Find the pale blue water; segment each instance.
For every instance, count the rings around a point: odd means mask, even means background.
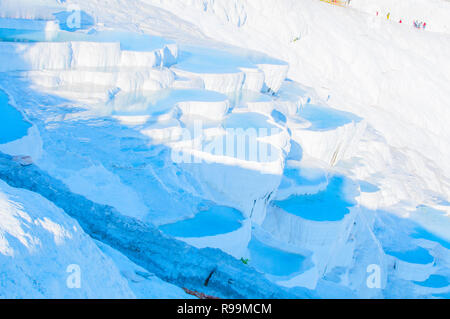
[[[234,113],[229,116],[225,121],[224,125],[226,128],[241,129],[245,130],[250,128],[254,128],[258,132],[260,128],[267,128],[267,134],[270,134],[271,130],[280,130],[276,126],[268,122],[269,118],[262,114],[258,113],[254,113],[248,112],[250,113]]]
[[[180,51],[179,60],[177,66],[181,69],[192,72],[201,73],[234,73],[239,72],[239,66],[246,67],[254,67],[254,65],[248,60],[238,56],[234,56],[221,51],[207,48],[187,48]]]
[[[287,120],[286,116],[282,113],[276,110],[273,110],[271,113],[271,115],[276,122],[279,123],[285,124]]]
[[[235,92],[232,92],[228,94],[227,95],[230,101],[233,105],[244,105],[249,102],[268,102],[273,101],[271,97],[265,94],[259,92],[247,90],[242,90],[237,96]]]
[[[361,192],[369,193],[373,193],[376,192],[380,190],[377,186],[367,182],[363,181],[359,181]]]
[[[401,260],[409,263],[420,264],[428,264],[434,261],[434,257],[429,254],[428,250],[425,249],[421,247],[415,248],[417,249],[406,251],[386,251],[387,254],[395,257]]]
[[[283,201],[274,201],[274,204],[287,212],[301,217],[305,219],[317,221],[337,221],[343,219],[345,215],[350,212],[349,208],[354,205],[354,204],[347,200],[343,194],[344,178],[336,176],[330,179],[327,187],[325,190],[312,195],[294,195]]]
[[[72,28],[71,27],[71,26],[67,24],[67,22],[69,18],[73,13],[73,11],[60,11],[62,12],[53,13],[53,16],[59,21],[59,25],[61,30],[71,31],[72,32],[77,30]],[[80,13],[80,24],[78,29],[87,29],[95,25],[95,19],[90,15],[84,11],[81,10],[79,13]]]
[[[434,294],[432,295],[435,297],[436,297],[444,299],[450,299],[450,292],[446,292],[448,293]]]
[[[94,26],[89,16],[82,20],[82,25],[80,29],[72,30],[64,26],[64,23],[60,25],[61,30],[53,33],[49,39],[44,30],[31,30],[0,28],[0,41],[13,42],[55,42],[76,41],[99,42],[120,42],[121,50],[140,51],[150,51],[162,48],[166,45],[176,43],[162,37],[134,32],[110,30],[104,31],[98,31],[94,29],[86,30]],[[253,68],[257,68],[257,63],[286,64],[284,62],[261,55],[257,56],[247,52],[243,54],[240,52],[226,52],[204,47],[181,46],[178,60],[177,67],[187,71],[203,73],[232,73],[241,72],[240,67]],[[60,22],[65,22],[67,12],[56,13],[57,17],[61,18]]]
[[[249,265],[264,273],[265,273],[277,276],[287,276],[300,271],[305,257],[301,255],[281,250],[264,244],[256,239],[252,239],[249,244],[248,248],[250,253],[249,261]]]
[[[410,235],[414,238],[421,238],[437,242],[441,244],[444,248],[450,249],[450,243],[448,240],[448,231],[450,224],[448,217],[444,210],[438,210],[428,206],[424,205],[418,205],[417,210],[412,213],[410,219],[416,222],[417,226],[414,227],[414,232]],[[427,229],[434,224],[435,226],[430,229]]]
[[[216,235],[228,233],[239,229],[242,225],[243,216],[239,211],[233,208],[222,206],[213,206],[208,210],[199,212],[192,218],[180,221],[175,223],[163,225],[159,227],[160,230],[169,235],[176,237],[190,238],[195,237],[215,236]]]
[[[446,206],[450,206],[450,202],[446,200],[441,198],[442,199],[440,199],[436,202],[440,205]]]
[[[31,30],[20,30],[12,29],[0,28],[0,41],[7,42],[35,42],[45,38],[45,34],[41,31]]]
[[[438,288],[442,288],[448,286],[449,284],[450,283],[448,278],[441,275],[432,275],[426,280],[421,282],[415,281],[413,282],[417,285],[424,286],[422,287]]]
[[[444,248],[450,249],[450,243],[447,241],[431,233],[423,228],[419,227],[414,228],[414,232],[411,236],[411,237],[419,239],[424,239],[440,243]]]
[[[8,143],[21,138],[27,134],[27,130],[31,127],[31,124],[23,119],[22,114],[16,109],[8,103],[8,97],[5,92],[0,90],[0,144]]]
[[[142,51],[150,51],[161,48],[165,45],[174,43],[175,42],[160,37],[137,33],[121,31],[100,31],[92,30],[89,32],[81,32],[59,31],[54,34],[51,39],[47,39],[45,31],[33,30],[24,30],[0,28],[0,41],[11,42],[55,42],[76,41],[99,42],[120,42],[121,50]]]
[[[285,64],[285,62],[271,58],[258,54],[258,56],[251,52],[247,52],[240,50],[237,52],[233,51],[223,51],[202,47],[197,47],[181,45],[180,47],[179,60],[177,66],[181,69],[192,72],[201,73],[233,73],[240,72],[240,67],[249,68],[257,68],[257,63],[267,63],[280,65]]]
[[[175,104],[185,101],[210,102],[217,102],[224,101],[228,98],[224,95],[213,91],[189,89],[166,89],[152,92],[122,94],[115,97],[113,115],[154,115],[156,116],[167,112],[172,109]],[[130,105],[134,107],[129,110]],[[135,106],[139,104],[139,108]]]
[[[300,116],[310,122],[311,122],[311,126],[307,129],[315,131],[323,131],[332,130],[336,128],[347,124],[353,122],[359,122],[360,118],[351,113],[346,112],[333,109],[328,107],[308,104],[301,108],[301,109],[298,113]]]
[[[290,168],[286,168],[283,173],[283,177],[279,188],[284,188],[293,184],[301,186],[313,186],[321,184],[326,182],[326,176],[318,170],[310,168],[306,169]],[[306,177],[301,175],[301,170],[309,170],[312,177]]]

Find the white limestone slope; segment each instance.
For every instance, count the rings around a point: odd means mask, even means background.
[[[401,20],[407,26],[412,27],[414,20],[427,23],[426,30],[436,32],[450,33],[450,25],[448,21],[448,17],[450,14],[450,3],[447,1],[438,0],[424,1],[415,1],[413,2],[405,0],[379,0],[352,0],[350,4],[352,8],[363,11],[370,15],[376,15],[377,11],[380,17],[385,18],[389,12],[390,14],[390,19],[394,22],[398,22]]]
[[[0,180],[0,266],[2,270],[0,278],[0,297],[9,299],[16,298],[115,298],[159,298],[183,299],[190,298],[182,289],[166,282],[133,263],[129,259],[105,244],[95,241],[82,230],[77,221],[69,217],[60,209],[37,193],[11,187]],[[72,286],[78,281],[71,278],[75,271],[79,271],[79,286]]]
[[[32,160],[38,160],[42,157],[43,147],[42,142],[38,128],[34,125],[29,122],[26,123],[30,123],[30,127],[27,130],[25,135],[17,139],[4,143],[0,143],[0,152],[14,156],[30,156]],[[19,109],[12,96],[7,96],[9,106],[19,110]],[[6,119],[11,121],[10,125],[18,125],[18,123],[12,123],[12,120]],[[20,113],[26,122],[27,120],[23,113]],[[0,89],[2,89],[1,85]]]
[[[15,189],[0,180],[0,266],[2,270],[0,280],[0,295],[4,298],[135,298],[133,293],[113,262],[101,252],[90,237],[85,234],[76,221],[70,218],[60,209],[39,195],[25,190]],[[68,267],[75,264],[80,267],[81,289],[71,288],[66,284],[72,271]]]
[[[147,2],[175,13],[192,23],[210,37],[230,44],[260,51],[289,62],[289,77],[309,87],[314,87],[320,97],[330,106],[353,113],[363,119],[368,128],[364,134],[358,128],[340,132],[327,141],[322,134],[308,146],[311,132],[303,138],[307,151],[319,156],[324,155],[327,162],[332,159],[340,144],[347,145],[348,156],[343,156],[341,166],[358,179],[371,180],[381,186],[379,209],[397,205],[413,210],[422,203],[437,206],[436,196],[447,200],[450,192],[450,155],[448,145],[450,134],[447,123],[450,119],[450,113],[448,108],[450,75],[448,34],[418,30],[406,23],[402,24],[361,11],[372,11],[372,6],[378,6],[386,11],[392,7],[392,14],[398,10],[411,18],[421,11],[424,20],[428,18],[437,31],[445,31],[447,21],[444,17],[449,2],[441,1],[418,1],[413,5],[395,1],[355,1],[354,7],[342,8],[314,0],[302,1],[261,1],[254,3],[246,0],[224,1],[180,1],[165,0]],[[363,143],[356,144],[351,141],[355,134],[363,137]],[[449,214],[448,206],[443,208]]]

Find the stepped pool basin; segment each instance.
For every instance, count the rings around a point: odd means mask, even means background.
[[[446,240],[445,240],[438,236],[431,233],[425,229],[421,227],[416,227],[411,235],[412,238],[420,239],[424,239],[432,241],[437,242],[447,249],[450,249],[450,242]]]
[[[434,259],[425,248],[419,247],[413,250],[403,251],[393,251],[387,250],[386,253],[399,259],[400,260],[410,263],[419,264],[428,264],[434,261]]]
[[[448,278],[444,276],[440,275],[432,275],[426,280],[421,282],[415,281],[413,282],[417,285],[425,287],[434,288],[442,288],[447,287],[450,283]]]
[[[159,115],[165,113],[174,108],[177,103],[184,102],[197,102],[226,103],[227,99],[225,95],[213,91],[190,89],[163,89],[158,91],[151,91],[127,93],[119,94],[110,102],[113,115]],[[207,114],[207,109],[204,110]]]
[[[381,189],[377,186],[368,182],[363,181],[359,181],[361,192],[368,193],[374,193],[380,190]]]
[[[0,144],[8,143],[21,138],[26,135],[28,130],[31,126],[30,122],[25,121],[21,113],[11,105],[10,105],[8,101],[8,97],[6,93],[0,90]]]
[[[343,126],[352,122],[359,122],[361,119],[354,114],[338,110],[323,106],[308,104],[301,108],[301,109],[298,113],[301,117],[305,119],[311,123],[311,126],[307,129],[315,131],[324,131],[333,130],[341,126]]]
[[[301,169],[297,168],[286,168],[283,173],[283,177],[281,183],[280,188],[282,188],[293,185],[304,186],[313,186],[322,184],[326,182],[326,175],[319,170],[310,169],[302,168]]]
[[[266,63],[274,65],[287,65],[284,61],[279,60],[253,52],[230,50],[223,51],[205,47],[198,47],[181,45],[178,67],[183,70],[190,72],[201,73],[208,73],[223,74],[240,72],[242,68],[247,68],[254,69],[258,67],[258,64],[262,64]]]
[[[249,265],[264,273],[276,276],[288,276],[299,272],[302,268],[302,264],[305,259],[304,256],[278,249],[267,245],[253,238],[250,242],[248,247],[250,255],[249,260]]]
[[[231,232],[238,230],[242,226],[243,216],[239,211],[231,207],[219,206],[213,206],[204,211],[200,211],[192,218],[173,223],[160,226],[159,229],[163,232],[174,237],[189,238],[194,238],[210,236],[214,236]]]
[[[315,194],[307,195],[295,195],[291,196],[285,200],[278,201],[274,201],[274,204],[288,213],[301,217],[308,220],[319,221],[338,221],[343,219],[345,215],[350,212],[350,208],[355,204],[345,197],[344,185],[345,181],[342,177],[335,176],[330,179],[326,189]]]
[[[158,36],[122,31],[99,31],[92,29],[88,32],[73,32],[62,30],[56,30],[52,31],[40,30],[13,29],[7,28],[0,28],[0,42],[62,42],[75,41],[98,42],[119,42],[120,44],[121,50],[128,51],[142,51],[140,52],[151,51],[163,48],[165,45],[174,44],[174,42]]]

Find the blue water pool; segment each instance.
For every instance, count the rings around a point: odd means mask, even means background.
[[[177,66],[179,68],[190,72],[203,73],[235,73],[240,71],[239,66],[252,68],[254,66],[248,59],[238,56],[212,49],[206,48],[183,47],[180,53],[179,62]]]
[[[201,73],[232,73],[241,72],[240,68],[257,68],[257,64],[264,63],[279,65],[284,65],[285,62],[252,52],[248,52],[241,50],[238,51],[230,49],[226,51],[213,49],[204,47],[199,47],[180,45],[179,60],[177,66],[179,68],[190,72]]]
[[[0,144],[8,143],[21,138],[27,134],[27,130],[31,127],[31,124],[23,119],[22,114],[16,109],[8,103],[8,97],[5,92],[0,90]]]
[[[353,122],[359,122],[360,118],[355,115],[351,113],[346,112],[333,109],[328,107],[315,105],[307,104],[299,110],[299,115],[311,123],[310,130],[317,131],[323,131],[332,130],[336,128],[347,124]]]
[[[18,29],[0,28],[0,41],[11,42],[57,42],[76,41],[99,42],[119,42],[122,50],[129,51],[151,51],[156,49],[160,49],[169,44],[173,44],[174,42],[161,37],[138,33],[119,31],[98,31],[93,29],[88,32],[73,32],[61,30],[62,31],[48,32],[44,30],[30,30]]]
[[[226,120],[224,125],[226,128],[241,129],[246,130],[251,128],[252,129],[258,130],[262,128],[266,128],[269,134],[271,129],[279,131],[279,128],[273,124],[269,122],[269,118],[263,114],[250,112],[245,112],[243,113],[232,113]]]
[[[440,275],[432,275],[426,280],[421,282],[415,281],[413,282],[417,285],[419,285],[425,287],[436,288],[440,288],[447,287],[450,283],[448,278],[444,276]]]
[[[180,102],[190,101],[193,102],[217,102],[226,101],[227,97],[224,95],[213,91],[189,89],[164,89],[157,91],[148,91],[143,93],[129,93],[116,96],[112,102],[114,105],[113,115],[159,115],[167,112],[172,109],[174,105]]]
[[[31,30],[24,30],[12,29],[0,28],[0,41],[9,42],[37,42],[37,41],[45,39],[45,33],[41,31]]]
[[[361,192],[370,193],[374,193],[380,190],[376,185],[363,181],[359,181]]]
[[[283,173],[283,177],[279,188],[284,188],[290,186],[294,183],[300,186],[313,186],[321,184],[326,182],[326,177],[320,169],[306,168],[302,169],[296,168],[286,168]]]
[[[243,216],[239,211],[233,208],[222,206],[213,206],[207,210],[199,212],[192,218],[180,221],[175,223],[163,225],[159,227],[160,230],[169,235],[176,237],[188,238],[197,237],[213,236],[231,232],[239,229],[242,225]]]
[[[445,299],[450,299],[450,292],[446,292],[448,293],[434,294],[432,295],[435,297]]]
[[[424,239],[440,243],[444,248],[450,249],[450,242],[449,242],[445,240],[440,237],[433,234],[421,227],[416,227],[411,237],[419,239]]]
[[[302,269],[302,264],[305,259],[305,257],[301,255],[281,250],[267,245],[255,239],[252,239],[249,244],[248,248],[250,253],[249,264],[258,270],[264,273],[276,276],[287,276],[298,272]]]
[[[425,249],[421,247],[417,247],[417,248],[413,250],[403,251],[386,251],[387,254],[395,257],[401,260],[409,263],[420,264],[428,264],[432,262],[433,262],[434,258],[429,254],[428,250]]]
[[[349,208],[354,205],[350,200],[346,199],[344,192],[344,178],[335,176],[329,180],[329,183],[326,189],[315,194],[309,195],[294,195],[285,200],[279,201],[275,201],[274,204],[287,212],[301,217],[305,219],[317,221],[337,221],[343,219],[345,215],[350,212]]]

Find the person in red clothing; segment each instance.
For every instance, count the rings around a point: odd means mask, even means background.
[[[424,22],[423,25],[423,29],[427,28],[426,27],[426,22]]]
[[[400,25],[402,22],[402,20],[399,20]]]

